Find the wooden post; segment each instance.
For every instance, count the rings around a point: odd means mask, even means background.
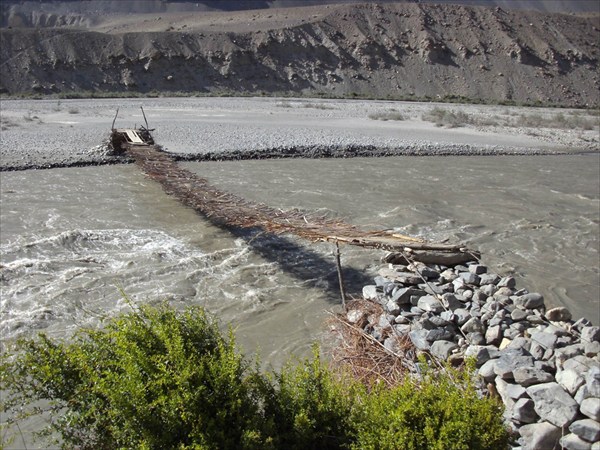
[[[335,244],[336,250],[334,254],[335,256],[339,284],[342,303],[343,308],[346,309],[346,297],[344,284],[342,271],[340,259],[340,253],[338,241],[336,239]]]
[[[142,109],[144,108],[140,106],[141,110],[143,114],[144,119],[146,124],[146,129],[149,129],[148,121],[147,121],[144,110]]]
[[[116,113],[111,126],[111,130],[114,130],[114,125],[119,111],[119,107],[117,107]]]

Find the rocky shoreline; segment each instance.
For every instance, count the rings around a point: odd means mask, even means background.
[[[600,449],[600,328],[583,318],[574,321],[569,311],[563,307],[546,309],[543,295],[516,288],[516,279],[511,276],[502,277],[489,271],[487,267],[477,262],[451,267],[413,263],[400,254],[389,254],[385,260],[389,265],[381,268],[372,285],[363,286],[363,300],[381,305],[381,314],[369,314],[363,309],[350,307],[346,313],[346,321],[360,328],[383,344],[390,352],[408,358],[413,354],[425,353],[436,360],[460,364],[468,357],[474,357],[483,394],[499,396],[505,406],[505,420],[515,436],[513,449],[533,450],[568,449]],[[406,352],[399,343],[408,338],[417,352]]]
[[[330,158],[379,157],[404,156],[513,156],[570,155],[574,153],[557,150],[544,150],[512,148],[497,146],[479,147],[463,144],[438,145],[426,143],[412,144],[402,148],[383,148],[372,145],[327,145],[283,146],[278,148],[223,151],[200,153],[171,153],[175,160],[186,162],[260,160],[297,158],[313,159]],[[35,160],[16,163],[0,164],[0,172],[7,171],[36,170],[45,169],[96,166],[133,163],[133,159],[126,155],[115,155],[105,146],[98,146],[82,157],[76,158],[70,156],[60,159],[39,161]]]

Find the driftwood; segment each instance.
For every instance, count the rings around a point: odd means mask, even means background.
[[[341,221],[320,216],[311,215],[296,209],[284,211],[249,201],[227,192],[217,189],[206,180],[179,166],[174,159],[154,145],[133,145],[126,142],[122,144],[138,165],[149,177],[161,184],[166,192],[216,223],[230,227],[259,229],[276,234],[288,233],[314,241],[326,241],[364,247],[381,249],[403,253],[410,252],[410,259],[434,264],[453,265],[476,259],[476,254],[460,246],[431,243],[421,239],[400,235],[388,230],[365,231]]]

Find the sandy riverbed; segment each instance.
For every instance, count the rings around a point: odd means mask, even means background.
[[[156,99],[4,100],[1,105],[0,166],[3,170],[76,165],[88,165],[123,161],[108,154],[103,144],[108,135],[116,110],[120,108],[115,126],[126,127],[143,124],[140,106],[143,106],[156,139],[168,151],[184,155],[196,155],[211,152],[246,152],[298,147],[305,152],[315,148],[331,148],[342,152],[347,148],[383,149],[399,154],[463,154],[486,153],[495,154],[599,151],[598,118],[588,111],[513,107],[376,101],[264,98],[162,98]],[[456,126],[451,123],[456,116],[465,123]]]

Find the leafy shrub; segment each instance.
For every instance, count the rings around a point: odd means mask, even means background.
[[[502,408],[497,402],[486,398],[479,398],[471,381],[470,370],[461,371],[447,367],[446,372],[428,374],[423,382],[416,384],[407,378],[399,385],[391,389],[377,388],[364,398],[364,405],[359,411],[359,416],[355,420],[357,427],[357,438],[351,448],[358,450],[391,450],[395,449],[416,450],[475,450],[507,448],[508,442],[507,432],[501,421]]]
[[[295,366],[289,364],[278,374],[271,374],[266,385],[265,417],[271,418],[276,438],[277,448],[293,450],[321,450],[347,448],[354,433],[354,426],[351,413],[356,394],[360,391],[358,383],[348,379],[343,382],[321,362],[318,352],[315,348],[313,360],[306,360]]]
[[[2,355],[0,389],[5,392],[2,408],[19,421],[22,404],[25,408],[24,416],[40,413],[38,400],[47,401],[45,409],[54,419],[50,426],[60,435],[64,446],[85,449],[139,448],[144,449],[448,449],[500,449],[506,447],[507,434],[502,424],[501,408],[495,401],[479,398],[467,372],[447,369],[445,374],[430,373],[420,384],[409,378],[395,388],[369,387],[333,371],[321,361],[316,348],[314,357],[294,365],[288,364],[279,372],[264,374],[237,353],[233,335],[224,336],[216,323],[200,307],[178,312],[165,305],[157,307],[143,306],[131,313],[109,320],[103,330],[80,330],[69,342],[55,342],[42,335],[36,340],[21,340],[19,353]]]
[[[435,107],[422,115],[422,120],[429,121],[435,123],[437,127],[445,126],[449,128],[461,127],[467,124],[473,124],[474,122],[473,118],[467,114],[461,111],[455,111],[437,107]]]
[[[240,448],[239,443],[251,437],[260,443],[261,437],[254,427],[258,406],[253,397],[252,382],[245,376],[247,367],[235,350],[233,338],[225,339],[217,327],[202,310],[194,308],[180,314],[167,307],[154,308],[142,306],[138,312],[112,319],[104,330],[82,330],[68,343],[54,343],[42,334],[37,341],[23,342],[24,350],[13,363],[4,363],[5,383],[16,391],[9,401],[10,405],[28,404],[37,399],[49,400],[52,414],[66,411],[53,425],[65,442],[86,449],[143,448]]]
[[[370,114],[368,117],[373,120],[379,120],[386,121],[390,120],[401,121],[405,120],[405,116],[396,110],[391,110],[386,112],[378,112]]]

